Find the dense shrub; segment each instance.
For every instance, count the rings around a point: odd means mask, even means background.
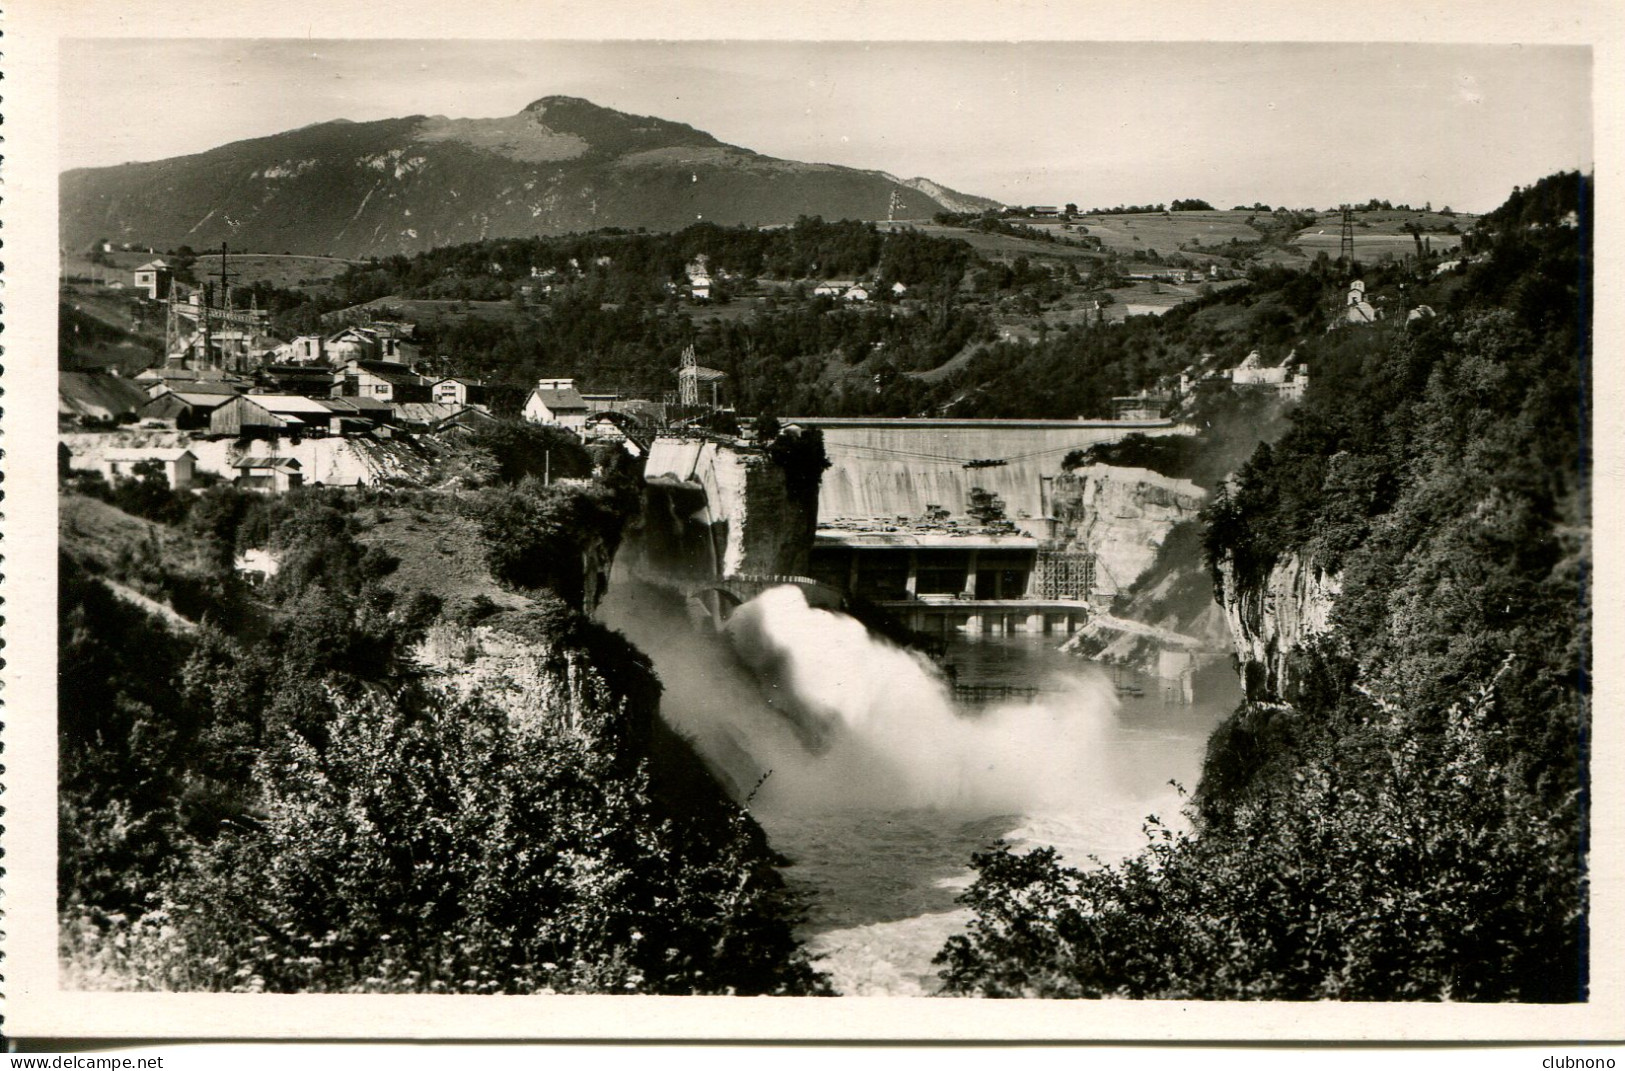
[[[70,928],[73,957],[86,965],[138,956],[147,986],[252,991],[776,993],[818,993],[825,988],[790,936],[783,885],[752,844],[743,813],[710,844],[697,844],[652,806],[644,779],[581,739],[528,729],[493,709],[423,696],[338,701],[323,749],[297,736],[255,768],[264,812],[257,822],[223,831],[166,889],[159,915],[140,924],[104,919]]]

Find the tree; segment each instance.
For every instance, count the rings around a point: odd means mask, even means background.
[[[563,478],[586,478],[593,471],[591,458],[576,435],[561,427],[535,424],[520,420],[504,420],[481,427],[474,435],[474,445],[490,453],[497,465],[497,477],[506,484],[516,484],[527,477],[551,480]]]
[[[502,710],[419,691],[336,701],[326,747],[293,737],[279,759],[260,763],[253,774],[265,798],[261,820],[231,827],[167,887],[162,923],[114,931],[125,943],[145,944],[153,974],[142,981],[172,988],[286,992],[358,991],[484,994],[546,992],[808,994],[828,989],[798,950],[783,913],[784,888],[760,851],[754,849],[744,814],[709,836],[675,821],[652,804],[646,775],[578,737],[514,721]]]

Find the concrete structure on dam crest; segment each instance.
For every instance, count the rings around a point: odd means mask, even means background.
[[[983,420],[849,418],[790,418],[785,425],[821,431],[831,466],[822,477],[810,572],[819,582],[879,602],[917,630],[1073,632],[1149,567],[1168,528],[1199,510],[1204,493],[1193,484],[1142,470],[1090,467],[1068,474],[1061,466],[1068,452],[1134,435],[1192,434],[1194,429],[1166,420]],[[1003,508],[1002,520],[971,515],[973,489],[996,496]]]

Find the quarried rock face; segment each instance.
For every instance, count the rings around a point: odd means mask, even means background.
[[[1220,563],[1225,616],[1233,639],[1248,699],[1271,699],[1283,697],[1291,688],[1290,656],[1331,630],[1331,613],[1341,589],[1341,576],[1324,570],[1295,551],[1278,560],[1261,582],[1238,579],[1230,560]]]
[[[1190,481],[1164,476],[1146,469],[1105,466],[1091,466],[1053,478],[1049,505],[1059,530],[1058,537],[1075,549],[1095,554],[1098,586],[1105,584],[1103,590],[1125,591],[1154,564],[1164,539],[1175,524],[1195,517],[1206,499],[1203,490]]]

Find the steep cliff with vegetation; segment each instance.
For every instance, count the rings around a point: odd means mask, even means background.
[[[627,485],[616,476],[542,486],[513,455],[476,468],[519,480],[458,493],[309,490],[269,499],[218,487],[196,497],[166,491],[161,475],[99,488],[91,477],[70,475],[64,489],[61,613],[59,914],[66,985],[81,987],[251,991],[737,993],[821,993],[825,987],[790,932],[797,913],[759,828],[658,717],[660,684],[644,655],[586,615],[597,567],[628,515]],[[488,572],[480,586],[460,572],[438,591],[401,583],[401,574],[424,575],[442,554],[470,556]],[[233,571],[233,557],[250,549],[275,564],[254,588]],[[396,537],[403,517],[424,528],[409,550]]]
[[[1248,701],[1213,735],[1187,834],[1152,822],[1148,848],[1119,866],[1074,870],[1048,851],[980,855],[978,879],[965,896],[977,917],[940,955],[949,992],[1018,995],[1569,1001],[1586,997],[1586,798],[1590,697],[1588,425],[1590,400],[1591,182],[1572,173],[1547,179],[1483,220],[1463,275],[1418,286],[1439,315],[1390,329],[1348,331],[1322,351],[1308,395],[1283,437],[1256,452],[1207,511],[1206,547],[1246,674]]]

